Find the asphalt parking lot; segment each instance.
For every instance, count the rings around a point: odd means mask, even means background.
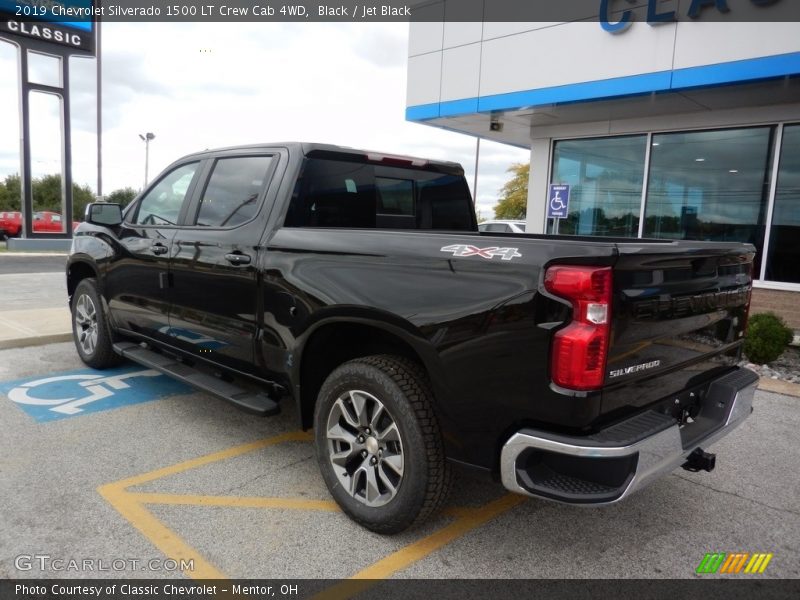
[[[718,456],[717,469],[709,475],[679,471],[618,505],[598,510],[567,507],[510,495],[499,485],[459,475],[447,510],[422,528],[393,537],[382,537],[359,528],[334,507],[318,473],[308,435],[298,431],[293,407],[287,405],[280,416],[260,420],[162,377],[151,377],[135,364],[111,373],[86,371],[70,343],[0,350],[0,578],[82,577],[389,578],[613,577],[672,578],[698,577],[694,571],[707,552],[767,552],[775,554],[762,577],[800,577],[800,446],[796,443],[800,422],[800,399],[758,391],[753,416],[736,432],[713,447]],[[93,570],[69,570],[69,559],[93,561]],[[168,558],[194,561],[184,573],[173,564],[153,563]]]

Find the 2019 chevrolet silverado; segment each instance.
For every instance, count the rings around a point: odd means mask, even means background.
[[[281,403],[291,402],[303,429],[314,428],[317,460],[329,492],[351,518],[375,532],[396,533],[423,520],[444,503],[454,463],[496,478],[513,492],[573,504],[611,504],[678,467],[712,470],[715,456],[702,449],[728,433],[750,414],[757,375],[736,366],[747,322],[754,247],[741,243],[480,233],[469,190],[460,165],[318,144],[284,143],[231,148],[192,154],[173,163],[128,206],[93,203],[76,233],[66,269],[76,351],[87,365],[103,369],[127,358],[175,377],[258,415],[276,414]]]

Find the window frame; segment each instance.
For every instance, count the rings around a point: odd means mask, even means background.
[[[206,158],[204,166],[194,194],[186,211],[185,217],[181,227],[189,229],[195,229],[203,231],[223,231],[236,229],[246,226],[256,220],[261,214],[266,204],[266,199],[281,160],[282,155],[279,149],[260,149],[252,151],[238,151],[234,153],[225,153],[215,154]],[[235,225],[219,226],[206,226],[197,224],[203,196],[207,189],[218,161],[223,160],[250,157],[268,157],[272,159],[265,175],[265,179],[256,201],[257,209],[251,218]]]
[[[170,166],[141,193],[134,201],[129,204],[129,208],[123,213],[123,225],[128,228],[143,229],[171,229],[183,226],[189,206],[197,190],[197,184],[206,167],[207,160],[199,157],[194,157],[189,160],[183,160]],[[138,215],[142,201],[168,176],[178,169],[193,164],[198,164],[197,168],[188,187],[179,211],[177,220],[175,224],[144,224],[134,222]]]

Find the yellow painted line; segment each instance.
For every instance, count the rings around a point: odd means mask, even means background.
[[[230,579],[227,575],[217,568],[145,508],[145,504],[209,506],[324,511],[335,512],[340,510],[334,502],[301,498],[214,496],[169,494],[127,491],[129,487],[151,482],[165,477],[278,444],[295,441],[308,441],[312,439],[311,433],[294,431],[217,452],[101,486],[97,490],[113,507],[164,554],[174,560],[193,561],[195,569],[183,571],[186,576],[196,579]],[[509,494],[478,508],[448,507],[442,513],[456,520],[441,529],[400,549],[357,573],[350,579],[329,588],[316,596],[328,600],[349,598],[375,584],[375,580],[385,579],[416,562],[525,501],[525,497]]]
[[[470,512],[444,528],[392,554],[361,571],[354,576],[355,579],[374,579],[387,578],[396,572],[405,568],[436,550],[460,537],[511,509],[525,501],[525,497],[513,494],[507,494],[502,497]]]
[[[135,485],[139,485],[202,466],[223,460],[237,457],[243,454],[289,441],[311,441],[312,435],[308,432],[294,431],[241,445],[222,451],[203,456],[170,466],[132,477],[117,482],[112,485],[117,485],[124,489]]]
[[[336,503],[332,501],[282,497],[245,497],[223,496],[188,495],[149,493],[135,493],[127,492],[128,496],[140,503],[145,504],[180,505],[207,506],[217,506],[241,508],[257,508],[338,512],[341,510]]]
[[[461,510],[461,515],[457,520],[441,529],[393,553],[354,575],[350,580],[337,584],[314,596],[314,600],[336,600],[350,598],[375,584],[375,580],[380,580],[388,578],[398,571],[402,570],[462,536],[524,502],[526,498],[520,495],[508,494],[479,508]]]
[[[169,558],[180,561],[181,559],[194,561],[194,571],[184,571],[185,575],[197,579],[228,579],[226,575],[205,559],[200,553],[190,546],[177,534],[162,523],[138,501],[133,493],[127,492],[126,488],[145,483],[205,465],[236,457],[246,453],[289,441],[306,441],[312,438],[308,432],[295,431],[245,444],[162,468],[99,487],[97,491],[125,518],[163,553]]]
[[[226,575],[220,571],[172,530],[167,527],[135,500],[130,497],[119,484],[108,484],[98,488],[98,492],[126,519],[167,557],[174,560],[193,561],[193,571],[185,570],[183,574],[196,579],[229,579]]]

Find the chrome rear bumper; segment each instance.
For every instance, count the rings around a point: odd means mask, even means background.
[[[574,504],[604,505],[618,502],[632,493],[680,467],[696,448],[711,444],[728,434],[752,413],[752,402],[758,379],[757,374],[745,369],[738,369],[710,383],[695,421],[681,427],[675,419],[653,411],[649,411],[588,437],[567,437],[526,428],[511,436],[502,449],[500,466],[503,485],[512,492]]]

